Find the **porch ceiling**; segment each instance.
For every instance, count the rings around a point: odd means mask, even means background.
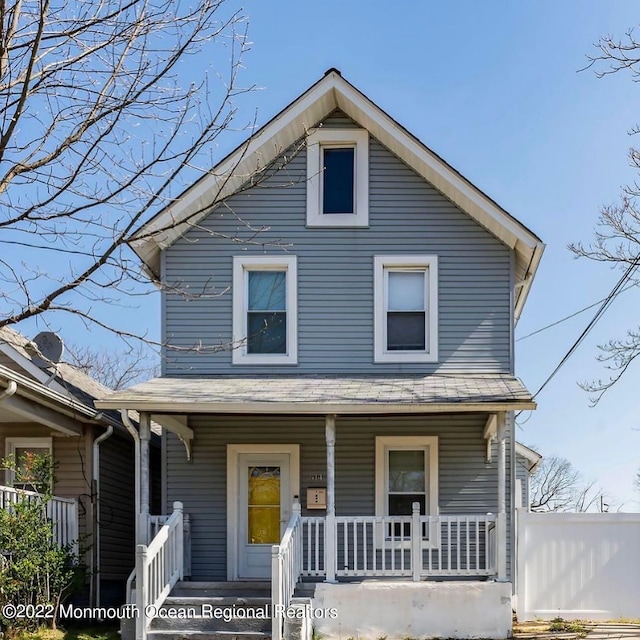
[[[482,411],[488,412],[535,409],[536,405],[530,393],[516,377],[506,374],[440,375],[422,376],[300,376],[180,378],[156,378],[128,389],[116,392],[95,402],[99,409],[130,409],[158,413],[240,413],[343,414],[475,412]]]

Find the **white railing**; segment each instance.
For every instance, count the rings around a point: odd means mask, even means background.
[[[304,551],[302,558],[303,565],[302,572],[303,576],[325,576],[325,555],[324,551],[325,535],[325,517],[304,517],[301,522],[303,547]]]
[[[146,613],[150,610],[156,610],[161,606],[175,584],[183,578],[184,563],[183,534],[183,506],[181,502],[173,502],[173,512],[160,529],[149,545],[138,545],[136,552],[136,568],[135,572],[137,616],[136,621],[136,640],[145,640],[147,636],[151,619]]]
[[[331,533],[323,518],[302,518],[302,576],[367,577],[405,577],[417,581],[424,578],[440,576],[483,577],[496,575],[495,531],[496,515],[472,515],[420,516],[417,502],[411,516],[335,516],[333,541],[325,539]],[[334,573],[328,565],[331,555],[335,558]],[[331,554],[325,552],[330,547]]]
[[[70,545],[74,552],[78,553],[79,521],[77,500],[55,496],[46,503],[46,514],[51,523],[55,541],[62,546]],[[4,486],[0,486],[0,509],[8,509],[14,504],[24,499],[31,501],[42,498],[41,494],[31,491]]]
[[[459,576],[470,577],[492,576],[496,574],[495,557],[496,536],[494,534],[497,517],[493,514],[469,516],[465,515],[456,515],[419,518],[422,525],[435,533],[434,545],[423,546],[421,575],[425,577],[436,576]]]
[[[303,533],[300,504],[296,501],[293,505],[291,518],[280,543],[281,544],[272,546],[272,640],[282,640],[284,632],[284,620],[283,609],[290,605],[296,585],[302,574],[303,549]]]
[[[171,515],[150,515],[148,520],[149,526],[148,537],[146,538],[150,541],[154,539],[159,532],[163,525],[167,522]]]

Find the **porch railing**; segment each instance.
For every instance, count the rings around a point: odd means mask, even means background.
[[[335,570],[332,574],[338,577],[382,577],[389,576],[404,577],[414,580],[440,576],[487,577],[496,575],[496,514],[478,515],[420,516],[417,502],[411,516],[335,516],[334,541],[326,540],[325,518],[301,518],[302,576],[327,576],[327,558],[335,556]],[[324,551],[330,544],[334,547],[329,555]]]
[[[183,506],[181,502],[173,502],[173,513],[166,520],[149,545],[138,545],[136,552],[136,567],[135,571],[137,616],[136,621],[136,640],[145,640],[147,636],[151,619],[146,613],[151,610],[156,610],[161,606],[175,584],[183,578],[184,563],[183,534]]]
[[[293,504],[292,515],[281,541],[280,544],[272,546],[272,640],[282,640],[284,632],[284,609],[290,605],[296,585],[303,573],[303,531],[300,505],[297,501]]]
[[[78,502],[74,499],[54,496],[46,503],[46,515],[51,523],[54,539],[59,545],[64,546],[70,545],[73,551],[77,554],[78,548],[79,529]],[[14,504],[24,499],[30,502],[43,497],[39,493],[7,486],[0,486],[0,509],[8,509]]]

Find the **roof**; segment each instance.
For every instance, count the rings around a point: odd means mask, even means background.
[[[63,362],[45,369],[38,368],[31,360],[30,340],[12,328],[6,326],[0,328],[0,356],[4,356],[4,364],[0,363],[0,394],[11,380],[18,384],[17,394],[23,396],[84,422],[102,421],[122,428],[122,420],[119,413],[98,410],[95,405],[95,400],[113,391],[70,363]],[[160,432],[159,426],[154,424],[151,429],[156,433]],[[138,416],[132,413],[132,419],[137,420]]]
[[[95,398],[101,397],[110,392],[110,389],[93,378],[80,369],[68,363],[62,362],[46,369],[41,369],[31,362],[31,354],[27,346],[31,341],[26,337],[12,328],[6,326],[0,328],[0,346],[5,345],[16,351],[12,355],[18,359],[18,364],[35,378],[47,386],[62,393],[67,393],[88,407],[92,408],[95,414],[95,409],[93,405]]]
[[[529,472],[535,472],[543,457],[540,453],[529,447],[516,441],[515,448],[516,455],[523,458],[530,463]]]
[[[517,378],[511,375],[470,375],[389,376],[324,376],[320,375],[300,376],[181,378],[156,378],[124,390],[115,392],[95,403],[100,408],[175,413],[241,413],[342,414],[407,413],[462,411],[503,411],[535,408],[531,394]]]
[[[137,232],[132,247],[152,274],[160,275],[160,253],[212,211],[217,204],[240,189],[258,166],[265,167],[337,108],[367,130],[379,141],[450,200],[515,252],[521,278],[516,290],[515,319],[519,317],[544,249],[540,238],[464,177],[345,79],[337,69],[329,69],[324,76],[182,194],[170,205],[162,210]]]

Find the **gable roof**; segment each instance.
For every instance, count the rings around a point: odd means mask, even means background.
[[[329,69],[324,76],[200,179],[137,231],[132,247],[151,273],[157,277],[160,272],[160,256],[163,251],[211,212],[215,204],[242,188],[258,167],[265,167],[298,140],[302,139],[311,128],[338,109],[362,126],[374,137],[462,210],[516,253],[517,281],[514,305],[516,321],[521,312],[545,246],[539,237],[517,220],[414,136],[345,79],[337,69]]]
[[[516,455],[529,462],[531,466],[528,469],[530,473],[534,473],[537,469],[543,457],[542,455],[533,449],[521,443],[517,442],[515,444],[515,451]]]

